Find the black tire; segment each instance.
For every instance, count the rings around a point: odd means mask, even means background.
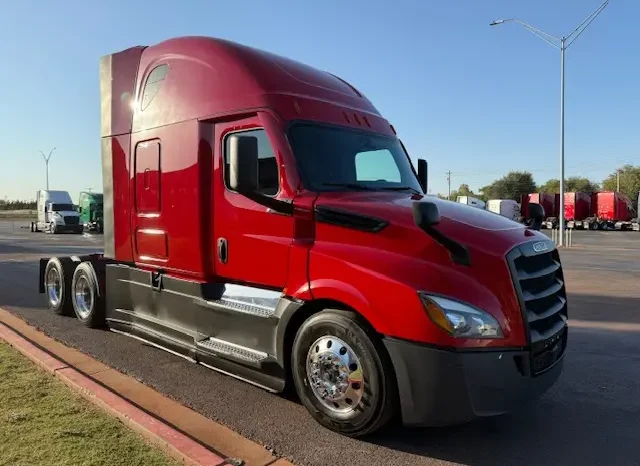
[[[55,222],[51,222],[49,228],[49,232],[52,234],[57,234],[57,228]]]
[[[102,327],[105,323],[104,306],[104,301],[99,291],[99,285],[96,278],[95,270],[90,262],[82,262],[77,266],[73,275],[72,283],[71,287],[73,291],[72,298],[73,308],[77,318],[86,326],[92,328]]]
[[[303,404],[318,423],[331,430],[350,437],[361,437],[372,433],[384,427],[392,418],[397,406],[397,387],[391,363],[379,340],[362,322],[356,313],[339,310],[327,309],[312,316],[304,322],[298,331],[293,343],[291,360],[292,374],[297,394]],[[332,337],[342,340],[356,355],[362,370],[362,387],[356,382],[349,381],[347,387],[361,389],[361,398],[357,403],[344,397],[341,403],[353,404],[353,408],[345,407],[346,411],[341,412],[333,411],[316,395],[307,375],[307,358],[310,350],[319,351],[319,346],[315,346],[317,340],[326,336]],[[342,354],[341,345],[332,347]],[[326,348],[331,348],[331,343],[326,342]],[[349,372],[353,373],[355,366],[350,368]]]
[[[45,268],[44,275],[44,285],[48,308],[58,315],[70,316],[73,315],[73,305],[71,299],[71,286],[74,264],[69,258],[61,258],[53,257],[48,262]],[[51,291],[47,284],[51,278],[51,283],[56,289],[55,295],[52,295]],[[57,274],[57,280],[55,280],[55,274]],[[50,278],[51,271],[53,274]],[[54,283],[58,283],[57,287]]]

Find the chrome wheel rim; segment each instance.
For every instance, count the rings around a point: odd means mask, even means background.
[[[351,347],[339,338],[332,336],[323,336],[314,342],[311,346],[307,355],[306,364],[307,377],[314,394],[323,405],[332,411],[343,414],[354,410],[359,404],[362,398],[364,390],[364,381],[362,367],[356,354]]]
[[[56,268],[52,268],[47,272],[45,284],[47,291],[49,301],[52,306],[56,306],[59,304],[61,296],[61,278],[59,273]]]
[[[77,280],[74,287],[74,292],[76,305],[76,309],[81,318],[86,319],[91,312],[93,303],[93,296],[91,286],[89,282],[85,276],[81,275]]]

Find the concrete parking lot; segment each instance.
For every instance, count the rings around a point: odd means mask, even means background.
[[[438,465],[442,464],[487,465],[555,465],[638,464],[635,446],[640,428],[640,236],[638,232],[575,232],[573,239],[574,248],[561,251],[569,296],[571,327],[565,370],[560,380],[541,400],[507,416],[444,429],[393,429],[365,441],[348,439],[323,429],[312,420],[300,404],[212,371],[126,337],[105,331],[89,330],[73,319],[55,316],[43,309],[44,296],[38,294],[38,258],[45,255],[86,253],[101,250],[101,237],[90,235],[50,235],[28,232],[25,221],[0,221],[0,305],[52,336],[95,357],[224,424],[302,465]]]

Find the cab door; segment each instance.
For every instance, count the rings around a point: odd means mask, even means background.
[[[227,123],[216,124],[215,133],[216,142],[214,172],[214,242],[212,250],[216,253],[215,264],[216,274],[229,281],[256,287],[281,290],[285,287],[287,281],[289,257],[289,249],[293,235],[293,216],[279,214],[229,189],[229,160],[228,155],[230,134],[239,134],[256,137],[258,141],[259,160],[258,169],[259,190],[262,194],[282,200],[288,199],[282,188],[280,176],[282,161],[273,137],[261,122],[258,116]]]

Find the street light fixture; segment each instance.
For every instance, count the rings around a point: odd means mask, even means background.
[[[44,152],[40,151],[40,152],[42,156],[45,161],[46,167],[46,189],[49,190],[49,173],[48,171],[49,161],[51,157],[52,153],[56,148],[55,147],[50,150],[48,156],[45,156]]]
[[[547,33],[527,23],[516,18],[501,19],[490,22],[490,26],[495,26],[503,24],[507,22],[516,22],[520,24],[535,35],[554,47],[561,51],[561,104],[560,123],[561,127],[560,156],[560,196],[559,219],[559,231],[564,232],[565,223],[564,212],[565,167],[564,154],[565,124],[564,126],[565,102],[564,94],[565,82],[565,51],[575,41],[603,10],[608,4],[610,0],[606,0],[595,10],[567,36],[563,37],[557,37]],[[559,236],[558,245],[563,247],[563,232]]]

